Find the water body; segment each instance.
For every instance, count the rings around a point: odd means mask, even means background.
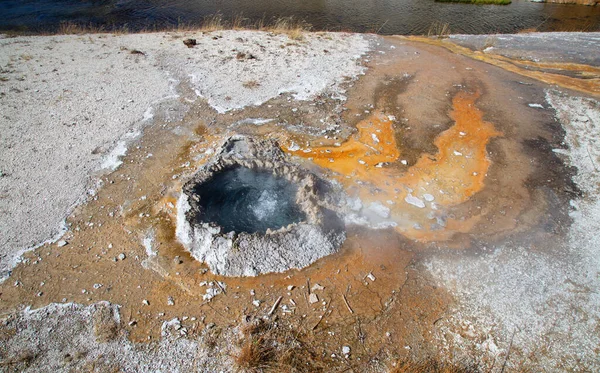
[[[283,178],[275,177],[272,173],[265,171],[257,171],[242,167],[237,167],[217,174],[205,183],[199,185],[194,188],[194,193],[200,197],[201,212],[198,216],[198,223],[211,222],[220,226],[227,232],[265,233],[267,229],[278,229],[293,223],[299,222],[304,219],[304,215],[295,201],[297,190],[296,186]]]
[[[267,23],[278,17],[293,16],[310,24],[317,30],[368,32],[378,32],[382,34],[425,34],[434,22],[448,23],[452,33],[482,34],[489,33],[512,33],[525,29],[536,28],[540,31],[600,31],[600,6],[592,7],[587,6],[535,3],[525,0],[513,0],[512,4],[505,6],[438,3],[432,0],[198,0],[0,0],[0,30],[15,30],[36,32],[56,30],[61,22],[72,22],[80,24],[119,28],[125,26],[132,31],[144,29],[165,29],[179,24],[198,25],[208,16],[219,13],[227,19],[240,14],[252,22],[264,19]]]

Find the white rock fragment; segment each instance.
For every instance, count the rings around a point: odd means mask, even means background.
[[[408,161],[407,163],[407,160],[401,160],[401,162],[403,165],[407,165]]]
[[[255,307],[259,307],[261,303],[261,301],[259,300],[253,300],[252,303]]]
[[[435,197],[433,195],[426,193],[427,194],[423,194],[423,198],[427,201],[430,202],[434,201]]]
[[[370,272],[366,277],[373,282],[376,280],[376,277]]]
[[[287,285],[287,290],[290,291],[291,291],[296,287],[293,285],[289,285],[288,287]]]
[[[296,151],[300,150],[300,146],[299,145],[292,141],[289,147],[288,148],[289,151]]]
[[[149,305],[149,301],[145,299],[141,301],[143,302],[142,303],[145,305]]]
[[[317,283],[316,283],[311,287],[311,291],[320,291],[324,290],[324,287]]]
[[[527,105],[532,108],[537,108],[544,109],[544,106],[540,104],[535,103],[531,103]]]
[[[456,156],[460,156],[464,155],[462,153],[455,150],[454,149],[453,154]]]
[[[373,141],[375,144],[379,144],[379,140],[376,134],[372,134],[371,136]]]
[[[67,245],[68,243],[68,242],[64,240],[59,240],[61,241],[58,241],[56,245],[59,247],[62,247]]]
[[[126,259],[126,255],[123,253],[122,253],[118,255],[118,259],[121,260],[122,260]]]
[[[309,303],[312,304],[319,302],[319,299],[317,295],[313,293],[312,292],[309,296]]]
[[[408,196],[405,197],[405,202],[411,205],[415,206],[419,208],[425,208],[425,203],[420,199],[416,197],[409,193]]]
[[[351,351],[350,347],[348,346],[343,346],[342,349],[342,353],[345,355],[349,355]]]

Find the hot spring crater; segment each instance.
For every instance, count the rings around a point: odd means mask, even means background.
[[[334,210],[336,195],[335,188],[327,181],[289,161],[275,141],[242,136],[234,136],[226,140],[213,159],[197,171],[184,185],[178,201],[177,237],[195,259],[206,263],[215,274],[230,276],[252,276],[273,272],[283,272],[294,268],[299,269],[337,251],[345,239],[345,230],[343,221]]]

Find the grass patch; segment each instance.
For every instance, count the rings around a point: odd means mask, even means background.
[[[483,5],[506,5],[511,4],[511,0],[435,0],[435,2],[454,3],[476,4]]]
[[[429,37],[435,37],[442,38],[447,37],[450,33],[450,28],[449,23],[445,23],[437,21],[430,26],[427,35]]]
[[[442,363],[432,360],[429,360],[421,362],[415,362],[403,361],[398,363],[396,367],[389,371],[389,373],[479,373],[480,371],[477,367],[471,366],[465,366],[458,364],[452,364]]]
[[[295,331],[272,322],[261,319],[255,319],[242,325],[240,329],[242,336],[238,343],[238,351],[233,357],[236,366],[240,372],[295,372],[299,373],[324,372],[327,368],[326,360],[319,356],[309,343],[304,342],[302,333]]]
[[[268,21],[263,18],[258,20],[251,20],[242,16],[241,14],[235,15],[230,18],[225,17],[220,13],[204,17],[200,23],[185,23],[179,22],[175,25],[163,27],[149,27],[137,30],[131,30],[127,25],[123,26],[105,25],[97,25],[90,23],[79,23],[67,21],[61,22],[57,29],[53,31],[40,33],[43,35],[77,35],[107,33],[120,34],[159,32],[211,32],[225,30],[255,30],[271,32],[277,34],[286,34],[290,39],[297,40],[302,40],[304,32],[311,31],[313,26],[303,20],[293,17],[284,17],[274,18]],[[13,36],[35,34],[27,31],[19,32],[1,32]]]
[[[255,89],[259,87],[260,85],[260,83],[258,81],[254,80],[249,80],[251,81],[247,81],[242,84],[244,88],[251,89]]]

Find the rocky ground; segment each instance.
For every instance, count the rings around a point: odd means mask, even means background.
[[[331,371],[380,372],[424,369],[417,363],[450,364],[458,371],[598,371],[600,290],[598,179],[600,130],[598,44],[597,34],[535,34],[512,36],[453,36],[446,40],[331,33],[307,33],[302,36],[248,31],[219,31],[128,35],[0,37],[0,139],[0,266],[4,279],[0,286],[0,368],[4,371]],[[185,183],[212,161],[232,134],[271,140],[280,146],[289,163],[331,184],[329,205],[345,223],[345,240],[340,250],[304,268],[243,278],[214,274],[177,240],[178,204]],[[549,53],[547,45],[566,45]]]

